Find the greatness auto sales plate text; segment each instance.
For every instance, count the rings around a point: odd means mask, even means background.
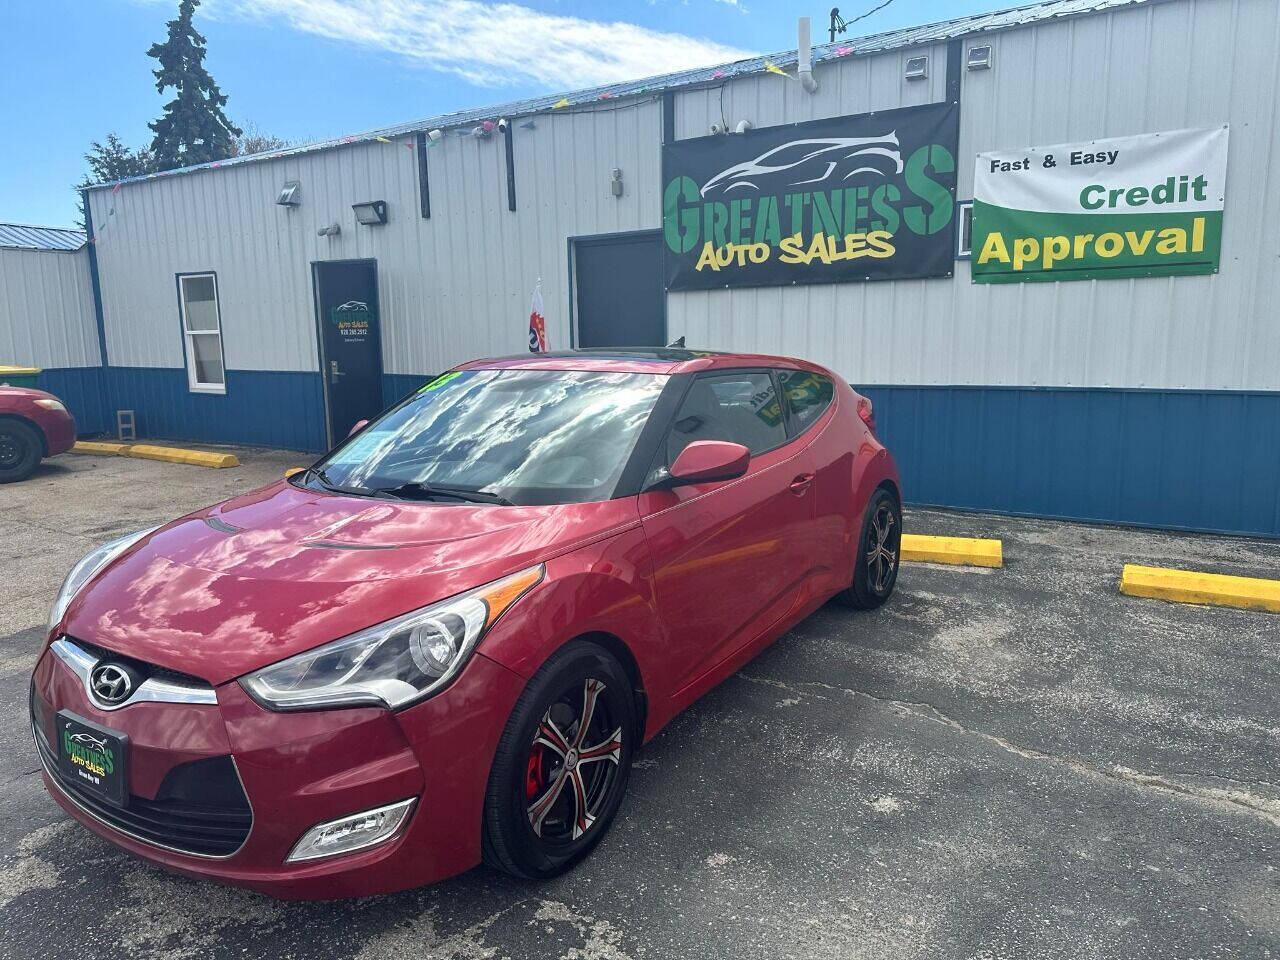
[[[676,141],[663,146],[663,219],[666,286],[672,290],[950,276],[953,270],[955,172],[959,113],[955,104],[943,103]]]
[[[56,728],[59,773],[70,784],[119,806],[125,806],[127,795],[126,764],[127,737],[64,710],[57,713]]]

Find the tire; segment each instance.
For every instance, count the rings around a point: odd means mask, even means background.
[[[33,473],[42,458],[43,446],[40,434],[32,427],[20,421],[11,419],[0,419],[0,483],[17,482],[25,479]]]
[[[596,644],[578,639],[559,649],[534,675],[519,698],[501,736],[489,777],[484,808],[482,849],[485,862],[496,869],[525,879],[543,879],[558,875],[588,855],[606,833],[620,806],[640,733],[633,687],[624,669],[610,653]],[[591,711],[585,727],[581,717]]]
[[[887,489],[879,488],[870,500],[863,520],[851,586],[835,596],[842,604],[855,609],[874,609],[886,602],[893,592],[899,567],[902,524],[901,509],[896,497]]]

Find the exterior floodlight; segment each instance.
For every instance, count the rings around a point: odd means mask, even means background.
[[[382,200],[377,200],[353,204],[352,208],[359,223],[366,226],[382,225],[387,222],[387,203]]]
[[[970,47],[967,54],[966,63],[967,69],[972,71],[974,70],[991,69],[991,55],[992,49],[990,45]]]
[[[427,134],[427,138],[432,142],[439,142],[443,135],[442,131],[439,128],[430,130]]]
[[[300,191],[300,181],[287,181],[283,186],[277,199],[276,204],[287,207],[292,207],[300,205],[301,200]]]
[[[927,56],[911,57],[907,60],[905,70],[905,79],[910,80],[918,80],[927,78],[928,60]]]

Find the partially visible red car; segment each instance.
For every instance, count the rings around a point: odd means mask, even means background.
[[[72,570],[58,595],[31,687],[32,726],[49,791],[68,813],[118,846],[171,869],[291,898],[364,895],[430,883],[484,862],[519,876],[541,879],[566,870],[595,847],[620,807],[635,750],[684,708],[833,596],[852,608],[874,608],[890,597],[898,569],[901,517],[897,467],[874,433],[870,404],[831,372],[804,361],[763,356],[652,350],[577,352],[477,361],[440,376],[364,427],[302,474],[94,550]]]
[[[61,401],[51,394],[35,389],[0,384],[0,483],[19,481],[29,476],[43,458],[63,453],[75,443],[76,429],[74,418]]]

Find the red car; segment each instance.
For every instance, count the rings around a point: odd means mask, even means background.
[[[57,397],[39,390],[0,384],[0,483],[20,481],[30,476],[42,459],[65,452],[76,442],[76,428],[74,419],[65,406]]]
[[[177,871],[292,898],[364,895],[431,883],[485,862],[518,876],[541,879],[565,870],[599,843],[622,802],[635,750],[680,711],[833,596],[858,609],[883,604],[895,585],[901,524],[897,468],[875,434],[870,404],[830,372],[810,363],[776,357],[656,350],[550,354],[474,362],[440,376],[363,428],[302,474],[97,549],[72,570],[56,601],[31,687],[31,720],[48,790],[70,815],[124,849]]]

